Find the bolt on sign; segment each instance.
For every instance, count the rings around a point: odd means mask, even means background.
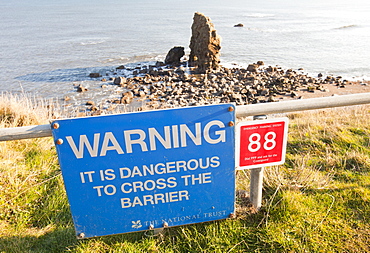
[[[237,169],[250,169],[260,167],[270,166],[283,164],[285,161],[286,148],[288,131],[288,118],[284,117],[285,118],[279,118],[267,120],[260,120],[240,123],[237,125],[236,148],[236,159]]]
[[[56,145],[59,160],[76,232],[77,238],[84,238],[147,230],[223,219],[227,218],[234,213],[235,183],[235,138],[234,134],[235,108],[230,104],[194,107],[94,117],[59,120],[52,122],[52,132]]]

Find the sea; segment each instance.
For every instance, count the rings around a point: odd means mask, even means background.
[[[197,0],[176,1],[164,0],[57,0],[0,0],[0,92],[18,94],[31,94],[36,97],[60,99],[67,97],[71,100],[67,103],[81,104],[92,98],[96,103],[115,96],[121,92],[107,82],[107,88],[101,88],[103,81],[90,78],[88,73],[99,72],[104,76],[114,72],[116,67],[122,65],[134,67],[153,64],[157,61],[163,61],[168,51],[175,46],[184,46],[186,54],[190,54],[191,27],[195,11],[203,13],[211,19],[218,34],[222,37],[221,64],[227,67],[245,67],[258,61],[263,61],[266,66],[279,66],[285,69],[301,69],[309,75],[316,76],[320,73],[324,75],[336,75],[355,80],[370,80],[370,0],[265,0],[261,1],[241,0],[215,0],[211,1]],[[90,90],[83,93],[76,93],[76,85],[82,85]],[[233,27],[240,22],[244,27]]]

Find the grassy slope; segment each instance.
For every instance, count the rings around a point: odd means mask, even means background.
[[[53,143],[51,138],[0,143],[0,252],[199,252],[370,252],[370,245],[370,138],[370,126],[369,107],[362,106],[351,108],[299,113],[289,115],[291,120],[289,134],[287,161],[285,165],[266,169],[263,209],[256,214],[242,195],[238,200],[238,214],[236,219],[212,222],[167,229],[164,233],[158,236],[147,236],[143,233],[126,234],[77,241],[74,236],[74,230]],[[244,189],[248,184],[248,172],[239,172],[238,177],[238,189]]]

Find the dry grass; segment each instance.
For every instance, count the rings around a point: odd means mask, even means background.
[[[50,119],[56,118],[61,115],[61,110],[55,105],[54,101],[49,101],[42,99],[38,99],[26,94],[16,95],[8,93],[2,93],[0,96],[0,128],[13,127],[18,127],[23,126],[44,124],[48,123]]]
[[[368,105],[349,107],[310,111],[288,114],[290,122],[289,127],[287,162],[285,166],[278,166],[269,168],[265,170],[265,186],[274,189],[278,187],[312,189],[319,189],[328,188],[339,167],[351,170],[368,170],[370,167],[370,159],[369,155],[370,147],[370,119],[369,115],[370,109]]]

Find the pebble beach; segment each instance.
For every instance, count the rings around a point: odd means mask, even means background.
[[[91,73],[90,77],[101,83],[101,89],[109,89],[116,94],[113,98],[106,99],[98,103],[89,99],[84,106],[79,107],[79,116],[90,115],[99,115],[123,106],[133,105],[136,110],[159,109],[227,103],[234,103],[238,105],[244,105],[261,103],[278,102],[284,100],[301,99],[370,92],[370,85],[368,81],[349,81],[340,76],[325,76],[319,73],[316,78],[304,73],[304,69],[292,70],[279,67],[265,66],[263,61],[251,64],[246,69],[237,66],[229,68],[223,67],[218,71],[205,74],[196,74],[186,61],[176,66],[166,65],[162,62],[157,62],[152,65],[139,65],[135,67],[118,66],[115,70],[104,73]],[[89,90],[80,85],[76,85],[76,92],[89,92]],[[68,96],[64,99],[68,101]]]

